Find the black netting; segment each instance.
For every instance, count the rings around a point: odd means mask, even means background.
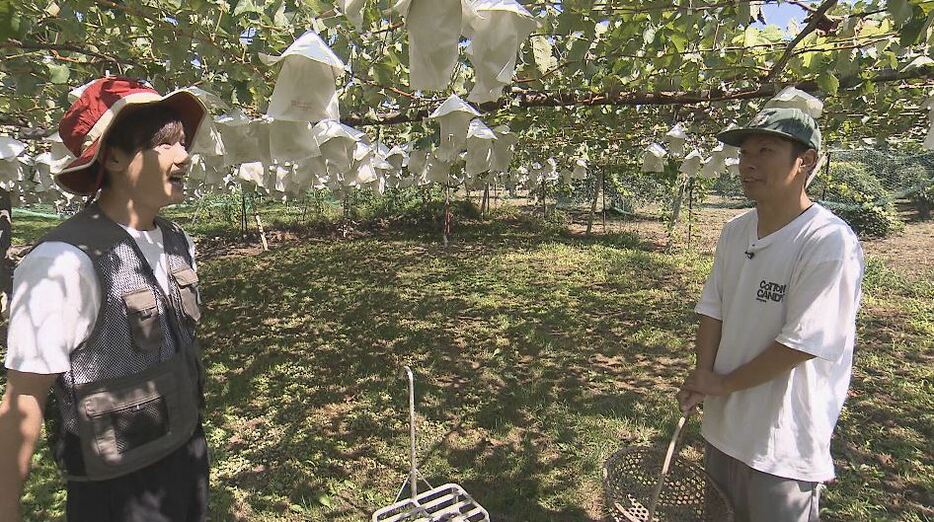
[[[167,408],[165,402],[162,398],[157,398],[148,402],[109,413],[106,417],[113,427],[116,449],[121,454],[164,436],[168,430],[169,421]]]
[[[179,292],[170,285],[170,298],[175,305],[168,304],[153,277],[127,236],[126,241],[118,245],[109,253],[95,260],[101,288],[108,289],[102,297],[104,301],[98,323],[99,330],[93,331],[85,346],[72,354],[72,371],[67,374],[64,383],[67,387],[79,386],[86,383],[116,378],[134,374],[172,357],[177,350],[176,336],[171,333],[173,329],[169,314],[175,314],[176,320],[182,316]],[[148,286],[156,293],[160,324],[164,334],[161,349],[144,352],[134,348],[131,329],[123,299],[123,294]],[[186,243],[183,237],[169,230],[164,230],[170,269],[188,263],[178,252],[187,252],[187,247],[176,245]],[[62,393],[66,414],[63,420],[65,429],[75,434],[77,428],[72,392]],[[182,343],[189,343],[193,336],[192,332],[185,331],[180,334]],[[176,324],[186,325],[182,320]]]
[[[838,173],[837,178],[847,175],[853,176],[864,174],[873,178],[890,199],[898,199],[906,197],[924,187],[934,183],[934,152],[909,152],[881,149],[864,149],[829,150],[829,170],[831,174]],[[845,199],[830,193],[827,200],[834,200],[833,198]]]

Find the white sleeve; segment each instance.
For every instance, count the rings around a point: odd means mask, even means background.
[[[715,252],[713,266],[704,286],[700,299],[695,308],[696,313],[710,317],[717,320],[722,320],[722,297],[723,291],[722,276],[724,259],[723,261],[726,239],[728,232],[725,227],[718,240]]]
[[[863,267],[863,258],[861,250],[858,246],[846,256],[812,262],[804,262],[794,270],[786,295],[787,303],[787,312],[785,324],[775,341],[785,346],[830,361],[838,360],[852,338],[860,298]]]
[[[69,244],[58,242],[48,242],[40,245],[24,258],[14,272],[14,276],[5,367],[17,371],[44,374],[62,373],[70,369],[69,354],[87,338],[97,319],[101,302],[100,287],[90,259],[84,252]]]

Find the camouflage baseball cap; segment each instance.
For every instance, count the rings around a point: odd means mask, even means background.
[[[786,138],[803,144],[820,152],[821,140],[821,134],[816,122],[811,116],[796,108],[768,108],[761,111],[745,126],[724,131],[717,135],[717,139],[728,145],[740,147],[745,138],[754,134],[770,134]]]

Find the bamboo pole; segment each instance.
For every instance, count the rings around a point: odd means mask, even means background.
[[[444,211],[442,231],[443,233],[443,243],[444,247],[447,247],[449,243],[449,238],[451,221],[450,202],[450,189],[449,185],[445,184],[445,194]]]
[[[594,193],[591,206],[586,232],[587,236],[591,233],[595,215],[598,200],[599,200],[600,191],[600,187],[602,184],[602,179],[604,175],[602,168],[601,170],[601,178],[600,185],[594,182]]]
[[[261,219],[259,213],[254,208],[254,217],[260,233],[261,240],[263,251],[268,251],[269,249],[267,240]]]
[[[603,232],[606,233],[607,224],[606,213],[606,179],[605,170],[601,172],[601,183],[602,205],[602,220]]]
[[[694,178],[690,178],[689,182],[688,193],[688,218],[687,241],[687,247],[690,248],[692,236],[693,210],[693,202],[694,182]]]
[[[241,237],[245,239],[247,227],[247,220],[246,199],[245,192],[241,185]]]

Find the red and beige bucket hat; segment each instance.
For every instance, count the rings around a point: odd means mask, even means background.
[[[70,193],[81,195],[94,194],[100,187],[104,176],[101,164],[102,144],[106,142],[107,134],[118,118],[140,107],[155,104],[161,104],[173,109],[183,124],[187,141],[191,143],[208,111],[201,101],[193,94],[185,90],[178,90],[164,96],[140,80],[120,77],[106,77],[91,82],[65,113],[59,125],[59,133],[64,144],[76,158],[55,176],[57,183]]]

